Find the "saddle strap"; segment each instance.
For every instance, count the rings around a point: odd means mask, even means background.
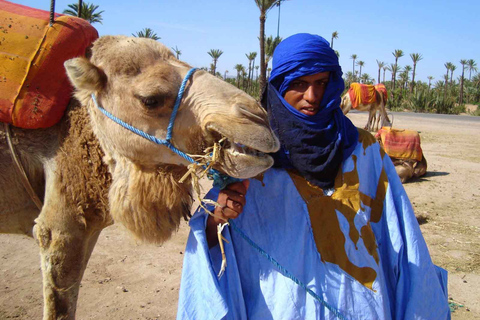
[[[42,201],[40,199],[34,190],[26,174],[23,166],[15,150],[12,140],[12,136],[10,126],[8,123],[4,123],[5,131],[6,133],[7,143],[9,147],[11,156],[16,170],[27,192],[39,210],[41,210],[43,205]]]

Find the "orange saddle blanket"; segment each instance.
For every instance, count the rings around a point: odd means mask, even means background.
[[[69,82],[63,65],[66,60],[76,57],[85,55],[85,51],[98,36],[97,31],[85,20],[75,17],[56,14],[54,25],[49,25],[49,12],[28,7],[1,0],[0,2],[0,122],[5,122],[21,128],[33,129],[50,127],[61,119],[72,95],[73,89]]]
[[[376,139],[380,138],[383,145],[385,151],[390,157],[400,159],[422,161],[422,151],[420,143],[420,136],[417,131],[409,130],[405,130],[395,129],[388,127],[382,127],[376,134]]]
[[[376,98],[376,91],[374,85],[369,85],[357,83],[352,83],[348,91],[352,105],[353,108],[357,108],[361,104],[366,105],[375,102]]]
[[[384,84],[379,83],[374,86],[377,92],[378,92],[382,93],[385,103],[387,102],[388,98],[388,93],[386,88]]]

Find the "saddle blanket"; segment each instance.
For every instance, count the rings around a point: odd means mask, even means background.
[[[55,20],[52,26],[49,25],[50,12],[12,3],[4,0],[0,0],[0,122],[6,122],[18,127],[29,129],[44,128],[52,126],[61,119],[72,95],[73,89],[69,82],[63,65],[66,60],[80,56],[84,56],[86,50],[98,36],[97,30],[85,20],[75,17],[55,14]]]
[[[369,85],[357,83],[352,83],[348,91],[352,105],[354,109],[358,107],[361,104],[367,105],[372,103],[376,101],[376,91],[374,85]]]
[[[386,88],[385,85],[380,83],[381,84],[377,84],[374,86],[376,90],[377,91],[381,93],[382,93],[385,103],[387,102],[388,98],[388,93]]]
[[[382,127],[375,135],[376,139],[380,138],[386,153],[392,158],[420,161],[422,160],[422,151],[420,141],[420,136],[417,131],[409,130],[394,129],[389,127]]]

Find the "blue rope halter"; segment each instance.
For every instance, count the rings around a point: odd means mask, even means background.
[[[188,155],[174,146],[171,142],[173,132],[173,128],[176,116],[185,90],[186,84],[189,79],[197,69],[192,67],[188,72],[182,82],[178,93],[176,99],[167,129],[167,134],[166,139],[159,139],[156,137],[148,134],[143,131],[138,129],[118,118],[99,105],[96,98],[95,94],[92,93],[91,96],[97,108],[105,115],[113,121],[125,128],[138,135],[159,145],[163,145],[167,147],[171,150],[191,163],[195,163],[195,161]],[[207,176],[214,181],[213,185],[221,189],[225,188],[228,184],[239,181],[241,179],[234,178],[221,173],[214,169],[209,169]]]

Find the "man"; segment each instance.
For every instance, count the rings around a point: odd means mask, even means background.
[[[190,222],[191,232],[186,248],[177,319],[448,319],[450,315],[446,291],[446,271],[433,265],[410,203],[390,160],[370,134],[353,126],[339,108],[340,98],[344,85],[338,59],[326,40],[316,35],[296,34],[280,43],[273,56],[273,69],[263,101],[268,111],[270,121],[280,140],[282,149],[274,155],[275,165],[260,178],[233,184],[221,191],[212,189],[207,196],[222,205],[214,210],[214,218],[199,209]],[[227,241],[224,245],[228,265],[223,276],[217,279],[222,259],[216,237],[216,224],[231,219],[223,234]]]

